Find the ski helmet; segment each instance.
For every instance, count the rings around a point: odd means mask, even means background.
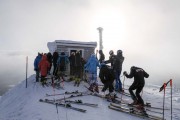
[[[122,52],[122,50],[118,50],[117,53],[117,54],[121,54]]]
[[[110,50],[109,53],[111,55],[114,53],[113,50]]]

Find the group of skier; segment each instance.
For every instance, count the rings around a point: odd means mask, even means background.
[[[66,69],[68,63],[70,63],[70,80],[74,80],[79,83],[82,77],[83,67],[85,63],[84,59],[82,57],[81,58],[80,51],[72,52],[70,56],[69,57],[64,53],[66,52],[61,52],[60,54],[56,51],[55,51],[52,56],[50,52],[46,54],[42,54],[38,53],[38,56],[35,58],[34,63],[34,69],[36,72],[36,82],[39,82],[39,77],[41,78],[41,82],[43,85],[46,84],[46,80],[45,77],[49,74],[50,76],[51,67],[53,64],[53,74],[55,77],[55,79],[60,79],[64,80],[65,73]],[[43,61],[45,62],[42,62]]]
[[[88,79],[87,81],[90,85],[89,90],[95,92],[99,92],[97,77],[97,67],[101,68],[100,69],[99,73],[99,77],[101,81],[104,85],[101,92],[105,92],[108,88],[109,90],[109,96],[115,96],[115,91],[120,92],[124,92],[120,78],[121,73],[122,69],[122,66],[124,59],[122,50],[117,50],[117,54],[115,55],[113,50],[109,51],[109,55],[110,55],[108,60],[105,60],[105,56],[102,50],[100,50],[96,52],[100,53],[99,54],[99,59],[97,59],[97,53],[95,54],[93,53],[87,61],[87,62],[83,59],[80,53],[80,51],[72,52],[71,53],[69,57],[64,53],[66,52],[61,52],[59,55],[57,51],[55,51],[52,56],[51,53],[43,54],[38,53],[38,56],[35,58],[34,63],[34,69],[36,72],[36,82],[39,82],[39,76],[40,74],[42,84],[46,84],[46,80],[45,77],[49,74],[50,74],[52,64],[53,66],[53,75],[57,77],[62,77],[63,80],[64,72],[66,71],[66,67],[69,62],[70,64],[70,79],[68,80],[74,80],[76,85],[77,84],[81,83],[80,82],[83,78],[83,72],[88,73]],[[138,104],[143,106],[144,102],[140,95],[140,93],[142,90],[145,84],[144,77],[149,77],[149,76],[143,69],[138,67],[132,66],[129,75],[125,70],[122,74],[128,78],[130,78],[134,77],[134,81],[132,85],[129,87],[129,91],[133,100],[133,104]],[[134,94],[133,90],[136,90],[136,93]],[[106,65],[110,63],[110,66]],[[113,84],[115,79],[115,85]]]
[[[122,88],[122,84],[120,78],[121,73],[122,69],[122,65],[124,60],[124,58],[122,54],[122,50],[117,50],[117,55],[115,55],[113,50],[112,49],[109,53],[109,60],[104,61],[104,55],[102,55],[102,57],[100,53],[100,59],[99,60],[101,64],[100,68],[99,77],[101,81],[104,85],[102,92],[106,91],[107,88],[109,88],[109,95],[115,97],[115,95],[114,90],[118,92],[124,92],[124,90]],[[144,102],[141,96],[140,95],[141,91],[142,91],[145,84],[144,76],[146,78],[150,77],[149,76],[149,74],[139,67],[132,66],[129,74],[125,71],[123,73],[124,76],[128,78],[133,78],[134,76],[134,81],[130,87],[129,88],[129,92],[133,101],[131,104],[132,105],[137,105],[141,107],[139,108],[143,108],[144,104]],[[111,66],[107,66],[106,64],[110,62]],[[115,88],[114,88],[113,84],[115,78]],[[133,90],[136,90],[135,95],[133,91]],[[103,51],[98,51],[101,53]]]

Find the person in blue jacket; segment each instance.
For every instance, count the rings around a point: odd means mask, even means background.
[[[94,92],[93,88],[94,89],[95,87],[95,92],[99,92],[98,86],[97,75],[97,67],[100,67],[99,62],[96,58],[95,54],[92,54],[90,58],[89,58],[87,63],[84,65],[85,69],[86,70],[87,70],[90,75],[89,79],[90,81],[90,85],[89,90]]]
[[[34,70],[36,73],[36,82],[39,82],[39,70],[38,66],[40,61],[41,61],[42,56],[39,52],[34,61]]]
[[[61,52],[60,56],[59,56],[57,61],[58,71],[57,75],[63,79],[64,81],[64,74],[66,73],[64,73],[66,70],[66,66],[69,62],[68,56],[64,53],[66,52]]]

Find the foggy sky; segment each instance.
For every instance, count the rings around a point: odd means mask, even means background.
[[[99,37],[97,29],[99,27],[103,27],[103,39],[104,51],[106,55],[106,59],[108,59],[108,53],[111,49],[115,51],[119,49],[123,50],[123,54],[125,58],[123,69],[129,72],[129,70],[132,65],[142,67],[150,74],[149,80],[163,82],[167,81],[171,78],[177,82],[180,78],[179,72],[180,70],[180,57],[178,53],[180,49],[179,47],[180,43],[180,33],[179,35],[180,27],[180,0],[28,0],[0,0],[0,54],[2,55],[7,54],[7,56],[12,56],[22,54],[25,56],[28,55],[32,64],[37,52],[48,52],[47,43],[56,40],[67,40],[90,41],[98,41]],[[23,58],[18,61],[24,65]],[[8,61],[3,58],[5,63]]]

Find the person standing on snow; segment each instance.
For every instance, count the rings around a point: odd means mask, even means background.
[[[138,105],[143,107],[144,106],[144,102],[140,95],[140,93],[142,90],[145,84],[144,76],[146,78],[150,77],[148,76],[150,75],[143,70],[143,69],[138,67],[132,66],[130,71],[130,75],[129,73],[128,75],[126,71],[123,72],[123,76],[124,75],[128,78],[133,78],[134,76],[134,81],[130,87],[129,86],[129,91],[133,100],[133,103],[130,104],[134,105]],[[133,92],[133,90],[136,90],[136,96]]]
[[[50,64],[47,59],[47,57],[48,56],[44,55],[43,54],[42,59],[40,62],[38,66],[41,74],[41,80],[43,87],[46,83],[46,81],[45,77],[47,76],[49,68],[50,68]]]
[[[61,52],[61,53],[57,61],[58,70],[58,74],[57,72],[59,79],[61,77],[64,81],[65,70],[66,72],[66,66],[69,62],[68,56],[64,53],[66,52]]]
[[[84,66],[85,70],[89,71],[88,72],[90,77],[89,76],[90,84],[89,90],[94,92],[94,90],[93,90],[95,87],[95,91],[99,93],[98,85],[97,76],[97,67],[101,66],[99,64],[99,62],[96,58],[95,54],[92,54],[90,58],[89,57],[88,61]]]
[[[54,67],[53,71],[53,75],[56,76],[57,76],[57,62],[59,55],[57,51],[56,50],[53,54],[53,67]]]
[[[46,56],[47,56],[47,59],[50,64],[50,69],[49,67],[48,73],[50,76],[50,73],[52,65],[52,57],[53,57],[51,53],[49,51]]]
[[[40,73],[38,66],[38,65],[41,60],[42,56],[39,52],[37,57],[36,55],[36,57],[34,61],[34,70],[36,73],[36,82],[39,82],[39,71]]]
[[[122,92],[123,92],[122,88],[122,84],[120,78],[121,73],[122,69],[122,65],[124,60],[124,58],[122,54],[122,50],[117,50],[117,55],[115,57],[113,65],[113,69],[115,74],[116,83],[115,84],[115,91]]]
[[[75,58],[75,81],[74,86],[76,86],[77,85],[78,87],[82,78],[82,66],[83,68],[82,63],[82,58],[80,52],[81,51],[76,51]]]
[[[101,63],[105,60],[105,56],[102,50],[99,50],[100,57],[99,60],[100,64]]]
[[[70,66],[70,78],[69,79],[70,81],[74,79],[75,71],[75,52],[71,52],[71,54],[69,58]]]
[[[109,94],[108,95],[112,96],[116,95],[112,92],[114,92],[114,85],[113,87],[114,78],[115,78],[113,70],[107,65],[105,63],[101,63],[100,68],[99,77],[101,81],[104,85],[103,89],[102,87],[102,92],[105,92],[109,87]]]
[[[109,52],[110,57],[109,55],[109,60],[105,61],[104,63],[106,64],[110,63],[111,65],[112,70],[113,69],[115,57],[114,52],[115,51],[111,50]]]

